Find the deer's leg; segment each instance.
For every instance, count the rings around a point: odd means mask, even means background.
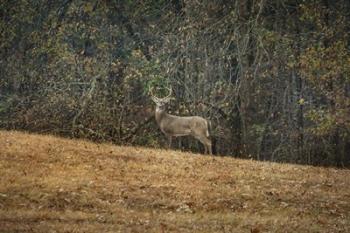
[[[196,136],[195,138],[199,140],[203,145],[205,149],[204,153],[207,154],[209,152],[210,155],[212,155],[212,147],[210,139],[206,137]]]
[[[206,137],[204,141],[206,149],[205,151],[210,153],[208,154],[211,155],[212,155],[212,147],[211,140],[207,138]]]
[[[212,144],[210,140],[208,139],[209,142],[208,145],[209,154],[212,155]]]
[[[167,138],[168,136],[168,143],[169,141],[168,148],[171,149],[172,141],[172,136],[168,135]]]

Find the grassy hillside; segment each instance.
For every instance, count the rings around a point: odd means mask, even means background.
[[[81,140],[73,140],[15,132],[0,131],[0,232],[255,232],[350,232],[350,171],[324,168],[257,162],[230,158],[214,157],[172,151],[127,147],[120,147],[107,144],[96,144]]]

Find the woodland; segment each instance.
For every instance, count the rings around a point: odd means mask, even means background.
[[[173,91],[173,97],[168,107],[170,113],[182,116],[198,115],[211,121],[211,137],[215,154],[250,159],[327,166],[350,167],[350,1],[346,0],[202,0],[139,0],[1,0],[0,8],[0,129],[25,131],[125,145],[165,148],[167,144],[166,138],[159,129],[154,118],[154,105],[148,92],[156,86],[160,96],[164,95],[163,90],[169,86]],[[203,146],[191,137],[176,138],[173,149],[203,153]]]

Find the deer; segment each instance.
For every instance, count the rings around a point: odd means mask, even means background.
[[[170,149],[171,147],[173,137],[186,136],[190,135],[201,142],[204,146],[205,151],[203,152],[207,155],[208,151],[211,156],[212,154],[212,144],[210,138],[209,132],[210,122],[207,120],[199,116],[178,116],[167,113],[166,108],[171,99],[172,92],[172,88],[166,88],[168,91],[168,95],[163,98],[156,97],[153,93],[152,87],[149,92],[151,96],[152,101],[156,104],[155,113],[155,118],[158,126],[168,139],[169,143],[168,145]]]

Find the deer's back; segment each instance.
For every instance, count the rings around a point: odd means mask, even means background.
[[[178,136],[182,136],[191,134],[194,132],[199,132],[201,131],[206,132],[207,128],[207,123],[205,119],[201,117],[195,116],[181,117],[168,114],[162,121],[160,125],[161,130],[166,134],[171,135]]]

